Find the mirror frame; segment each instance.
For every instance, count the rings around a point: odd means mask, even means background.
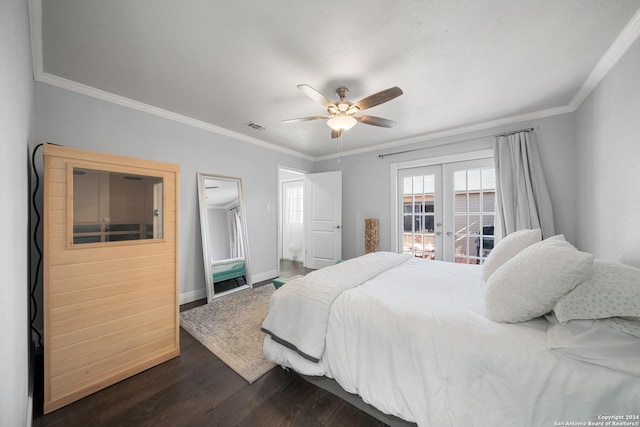
[[[238,177],[233,177],[197,172],[198,196],[198,200],[199,204],[203,259],[206,283],[207,303],[211,302],[213,299],[239,291],[246,289],[253,288],[253,284],[250,269],[246,219],[242,186],[242,179]],[[236,181],[238,188],[239,212],[242,223],[243,240],[246,276],[246,284],[230,290],[218,293],[215,292],[209,253],[209,231],[207,217],[205,197],[206,196],[205,181],[206,178],[228,181]]]

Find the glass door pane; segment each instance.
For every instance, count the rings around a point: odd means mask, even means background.
[[[481,159],[465,162],[453,163],[445,165],[445,192],[448,201],[445,205],[445,213],[447,236],[452,239],[446,242],[445,260],[459,263],[476,264],[481,264],[493,248],[494,240],[495,208],[495,173],[493,159]]]
[[[399,201],[401,228],[400,245],[403,253],[410,253],[417,257],[428,259],[442,259],[441,243],[442,239],[441,229],[442,225],[441,202],[439,195],[441,191],[441,166],[407,169],[399,171],[398,181],[399,185]]]

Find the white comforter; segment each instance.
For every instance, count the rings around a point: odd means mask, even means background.
[[[334,300],[347,290],[356,287],[380,273],[407,260],[410,255],[385,252],[376,252],[312,272],[303,277],[296,279],[271,296],[268,316],[262,323],[262,330],[278,342],[295,350],[306,358],[314,362],[318,362],[325,350],[325,340],[330,310]]]
[[[484,318],[484,290],[481,280],[481,268],[476,266],[411,259],[398,267],[392,268],[359,286],[342,293],[332,304],[327,330],[325,351],[319,363],[313,363],[266,337],[264,345],[265,355],[273,362],[308,375],[325,375],[335,379],[346,391],[359,394],[364,400],[384,412],[425,426],[552,426],[569,421],[602,421],[599,416],[618,414],[640,414],[640,378],[550,353],[546,344],[547,320],[541,319],[514,325],[496,323]]]

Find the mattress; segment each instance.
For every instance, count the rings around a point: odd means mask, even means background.
[[[266,337],[264,347],[265,356],[275,363],[305,375],[327,376],[336,380],[346,391],[360,395],[363,400],[381,411],[424,426],[552,426],[556,423],[600,421],[609,414],[640,414],[640,378],[551,352],[547,346],[547,319],[541,318],[518,324],[495,323],[484,316],[484,289],[481,266],[430,261],[413,258],[341,293],[331,305],[324,352],[319,362],[315,363]]]

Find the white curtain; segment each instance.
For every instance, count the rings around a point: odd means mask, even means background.
[[[231,258],[244,258],[244,251],[242,233],[243,231],[240,215],[238,208],[234,208],[230,210],[229,226],[230,234],[230,252]]]
[[[497,204],[497,212],[499,219],[496,234],[503,237],[517,230],[541,228],[544,239],[555,234],[552,207],[539,156],[534,132],[521,132],[497,137],[494,143],[494,157],[496,174]]]
[[[282,215],[283,220],[282,235],[282,258],[296,261],[301,256],[304,242],[303,205],[304,181],[291,181],[283,183],[284,197],[284,203]]]

